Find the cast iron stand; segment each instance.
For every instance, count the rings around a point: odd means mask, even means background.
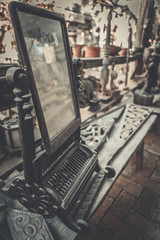
[[[88,235],[90,231],[90,227],[88,223],[82,219],[80,219],[76,222],[68,217],[65,212],[54,203],[50,195],[35,182],[34,175],[34,171],[32,163],[35,158],[35,149],[34,136],[33,119],[34,117],[32,113],[33,106],[30,102],[31,95],[29,92],[29,86],[27,77],[25,73],[21,68],[17,67],[13,67],[8,70],[6,76],[8,83],[11,87],[14,87],[13,92],[16,95],[15,99],[18,111],[19,119],[20,136],[21,140],[22,150],[22,155],[24,162],[24,174],[25,178],[24,180],[18,179],[14,180],[11,185],[10,190],[10,195],[17,199],[26,207],[31,211],[37,212],[45,216],[54,217],[52,216],[57,215],[64,224],[74,231],[83,234]]]

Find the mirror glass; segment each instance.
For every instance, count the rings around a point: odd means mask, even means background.
[[[67,58],[65,50],[64,39],[62,28],[60,21],[53,19],[46,18],[28,13],[20,11],[18,11],[18,14],[27,49],[32,70],[34,76],[35,82],[44,116],[50,140],[54,138],[68,126],[76,117],[71,85],[68,67]]]

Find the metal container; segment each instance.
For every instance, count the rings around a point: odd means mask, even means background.
[[[2,121],[1,120],[0,126],[2,134],[2,138],[3,144],[5,148],[6,149],[10,152],[20,151],[20,144],[19,127],[19,123],[18,118],[7,118]]]

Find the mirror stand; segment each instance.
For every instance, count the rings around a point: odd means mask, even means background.
[[[41,214],[45,217],[54,217],[56,214],[62,222],[71,229],[76,232],[88,235],[90,231],[90,227],[88,223],[83,219],[79,219],[77,222],[67,216],[63,209],[59,208],[56,203],[50,195],[39,185],[35,181],[35,177],[33,165],[33,162],[36,156],[35,152],[34,129],[33,122],[34,116],[32,112],[33,106],[30,101],[31,95],[29,92],[28,80],[24,70],[18,67],[13,67],[8,70],[6,74],[6,78],[9,85],[13,88],[13,92],[15,96],[15,101],[17,106],[19,119],[19,126],[21,142],[22,150],[22,157],[24,161],[24,177],[15,179],[11,184],[9,191],[10,195],[15,199],[18,199],[29,211]]]

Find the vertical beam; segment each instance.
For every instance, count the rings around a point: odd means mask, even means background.
[[[104,52],[103,67],[102,73],[103,81],[102,89],[103,95],[106,95],[106,86],[108,82],[109,78],[109,67],[108,69],[110,62],[110,58],[109,60],[110,54],[110,36],[111,26],[112,14],[112,10],[110,9],[107,17],[107,21],[108,21],[107,25],[106,40]]]
[[[32,94],[28,94],[23,96],[22,95],[23,102],[24,100],[23,109],[24,116],[25,134],[25,146],[24,171],[25,179],[28,184],[32,184],[33,183],[35,179],[33,165],[33,161],[35,157],[35,152],[34,135],[34,131],[33,122],[34,116],[32,113],[33,106],[30,101],[31,95]]]
[[[132,29],[130,21],[130,18],[128,21],[128,28],[129,32],[128,41],[128,45],[126,59],[126,70],[125,83],[125,87],[126,87],[128,82],[128,78],[129,64],[129,60],[130,50],[132,43]]]

